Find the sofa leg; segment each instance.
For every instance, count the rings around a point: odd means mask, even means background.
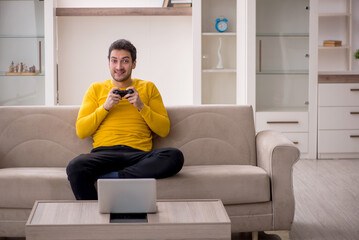
[[[252,240],[258,240],[258,232],[252,232]]]
[[[279,236],[281,240],[290,240],[290,231],[266,231],[263,233],[268,234],[270,234],[268,235],[273,234]]]

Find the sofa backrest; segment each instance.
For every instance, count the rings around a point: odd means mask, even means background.
[[[248,106],[209,106],[188,106],[166,107],[171,121],[171,132],[165,139],[154,135],[154,148],[167,147],[175,147],[181,149],[185,157],[185,165],[220,164],[249,164],[254,165],[256,162],[254,122],[252,108]],[[18,107],[0,107],[0,168],[15,167],[65,167],[71,159],[82,153],[88,153],[92,148],[92,138],[82,140],[77,137],[75,127],[79,106],[57,106],[53,107],[41,106],[20,106]]]
[[[253,114],[253,110],[251,106],[228,105],[195,105],[191,106],[179,106],[167,107],[168,114],[171,122],[171,127],[169,135],[165,138],[155,136],[153,142],[154,148],[169,147],[169,146],[178,148],[183,152],[185,159],[185,165],[223,165],[227,164],[242,165],[256,165],[255,132]]]
[[[0,107],[0,168],[13,167],[63,167],[67,166],[68,162],[81,153],[88,153],[92,148],[92,139],[88,139],[82,140],[77,137],[75,127],[79,106],[58,106],[54,107],[38,106],[20,106],[18,107]]]

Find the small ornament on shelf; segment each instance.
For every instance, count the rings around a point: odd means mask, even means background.
[[[336,40],[327,40],[323,41],[323,46],[326,47],[338,47],[342,46],[342,41]]]
[[[226,18],[222,17],[216,19],[215,27],[218,32],[222,33],[226,31],[227,31],[228,27],[228,20]]]
[[[174,7],[192,7],[192,0],[171,0],[170,3],[171,1],[171,6]]]
[[[15,65],[13,60],[8,68],[8,72],[6,72],[6,75],[37,75],[36,68],[34,65],[29,68],[28,68],[26,64],[22,62],[18,63]]]
[[[222,37],[219,38],[219,43],[217,51],[218,61],[216,68],[219,69],[223,69],[223,65],[221,52],[222,44]]]

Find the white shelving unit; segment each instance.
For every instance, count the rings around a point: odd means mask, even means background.
[[[57,0],[48,1],[32,0],[0,0],[0,101],[0,105],[56,105],[56,91],[57,87],[56,80],[56,36],[55,11]],[[19,62],[26,63],[28,67],[35,65],[37,73],[36,75],[7,75],[9,65],[13,60],[15,65]]]
[[[353,60],[354,51],[359,47],[358,43],[359,37],[358,30],[359,2],[350,0],[319,0],[318,19],[319,24],[318,39],[319,65],[318,88],[318,159],[328,159],[358,158],[359,154],[359,95],[359,65],[357,60]],[[342,41],[342,46],[338,47],[323,47],[323,40],[337,40]]]
[[[219,103],[246,104],[252,105],[255,111],[256,125],[256,130],[274,129],[284,132],[300,149],[302,153],[302,158],[316,158],[316,101],[317,73],[316,69],[317,55],[317,11],[317,0],[307,0],[303,1],[293,0],[224,0],[204,0],[193,2],[194,71],[194,104],[215,104]],[[222,53],[227,62],[223,69],[216,69],[218,38],[222,38],[229,50],[224,50]],[[215,19],[219,17],[226,17],[233,26],[224,35],[215,31]],[[314,11],[308,9],[313,7]]]
[[[44,2],[36,0],[27,0],[19,1],[1,0],[0,3],[0,91],[0,105],[43,105],[45,101],[45,87],[44,48],[45,37],[44,36]],[[28,68],[35,66],[37,72],[32,75],[28,74],[12,73],[15,75],[8,75],[8,69],[12,61],[16,65],[20,63],[26,64]]]
[[[237,75],[238,63],[238,37],[237,39],[239,17],[238,12],[239,4],[240,0],[199,0],[193,2],[192,6],[193,22],[194,50],[194,104],[235,104],[241,102],[240,98],[243,97],[243,89],[239,90],[241,83],[239,83],[239,76]],[[223,33],[216,31],[215,27],[216,19],[220,17],[225,17],[228,21],[229,26],[227,31]],[[223,62],[223,68],[217,68],[220,57]]]
[[[319,73],[331,71],[332,72],[348,72],[352,71],[353,52],[352,45],[352,0],[319,0],[318,19],[319,24],[318,37],[318,46],[319,54],[318,69]],[[337,40],[342,42],[342,46],[334,47],[324,47],[322,42],[326,40]]]

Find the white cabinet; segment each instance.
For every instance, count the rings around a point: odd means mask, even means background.
[[[357,76],[358,83],[323,83],[319,84],[318,93],[318,158],[359,158],[359,76]]]
[[[256,132],[269,129],[279,131],[283,133],[297,146],[303,155],[308,154],[309,134],[308,135],[309,129],[308,112],[256,112]]]
[[[256,79],[255,88],[248,91],[254,91],[256,98],[253,104],[256,111],[256,131],[271,129],[280,131],[287,135],[298,147],[301,151],[301,158],[316,158],[316,153],[316,83],[316,71],[314,67],[317,47],[311,39],[312,32],[316,34],[316,25],[311,26],[310,22],[316,19],[317,2],[306,0],[301,1],[293,0],[256,0]]]
[[[239,0],[195,0],[192,5],[194,49],[194,104],[234,104],[238,103],[238,78],[237,74],[238,70],[238,53],[239,49],[237,47],[238,23],[237,9]],[[228,20],[228,29],[224,32],[218,32],[215,26],[217,18],[224,18]]]
[[[319,0],[318,9],[318,70],[319,74],[318,81],[318,159],[333,158],[359,158],[359,152],[359,65],[356,60],[353,60],[353,55],[356,49],[359,48],[358,42],[359,38],[358,25],[359,2],[350,0]],[[324,47],[322,42],[326,40],[336,40],[342,42],[342,46],[332,47]]]

